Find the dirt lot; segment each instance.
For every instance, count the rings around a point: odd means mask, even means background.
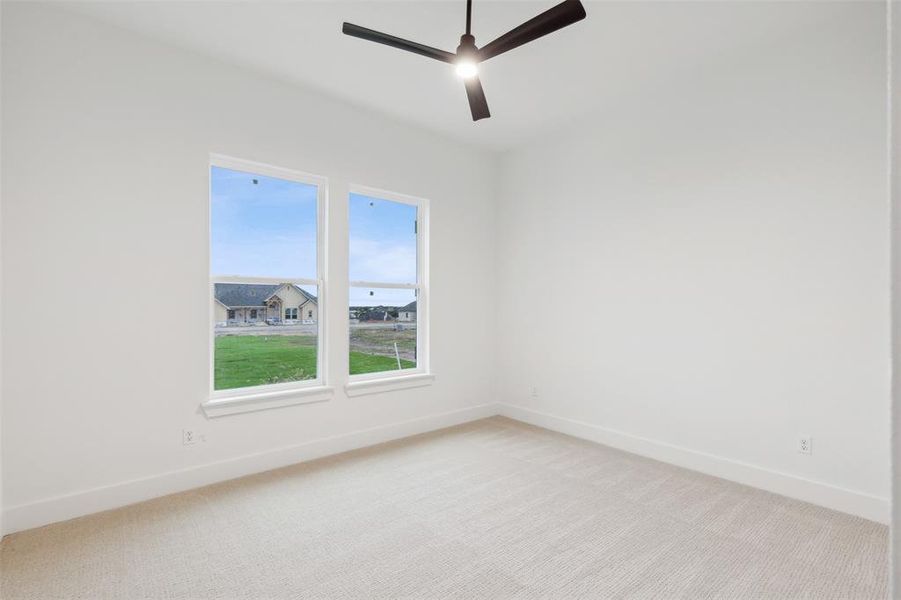
[[[395,356],[394,343],[397,343],[398,351],[402,359],[411,360],[416,360],[416,342],[417,332],[415,324],[375,323],[362,323],[358,324],[350,323],[350,350],[370,354],[389,356]]]
[[[276,325],[272,326],[266,325],[215,327],[215,336],[230,335],[308,335],[315,336],[318,330],[316,324],[299,324],[295,325]]]

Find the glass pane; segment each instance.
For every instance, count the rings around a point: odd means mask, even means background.
[[[299,286],[292,284],[255,284],[215,283],[214,288],[215,299],[214,322],[214,389],[218,390],[317,379],[318,320],[318,289],[314,286]]]
[[[349,268],[351,281],[399,283],[417,283],[417,272],[416,222],[417,208],[411,205],[351,193],[349,203],[350,261]]]
[[[364,288],[350,288],[350,335],[350,375],[416,368],[417,361],[417,316],[415,291],[406,289]]]
[[[256,277],[275,277],[317,279],[316,241],[317,225],[317,186],[213,166],[211,170],[211,275],[238,275]]]

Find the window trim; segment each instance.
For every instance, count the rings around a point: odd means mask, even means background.
[[[245,412],[290,405],[324,401],[331,398],[334,389],[326,384],[330,379],[328,359],[327,279],[328,223],[328,178],[295,170],[212,153],[209,158],[207,209],[208,238],[209,310],[207,321],[209,328],[209,371],[208,398],[201,406],[208,417]],[[217,167],[317,186],[317,269],[316,278],[280,278],[211,274],[212,248],[212,167]],[[316,286],[318,310],[317,327],[317,375],[315,379],[220,390],[215,390],[215,283],[283,283]]]
[[[429,277],[430,203],[427,198],[408,195],[351,183],[348,187],[347,202],[347,225],[348,251],[351,239],[350,224],[350,195],[356,194],[417,207],[416,227],[417,231],[416,242],[417,256],[416,277],[417,281],[413,283],[393,283],[350,280],[348,288],[361,287],[417,290],[416,296],[417,308],[417,366],[413,369],[405,369],[352,375],[348,371],[345,389],[347,395],[352,396],[426,385],[430,385],[434,378],[430,362],[429,311]],[[350,325],[348,311],[348,333]]]
[[[401,372],[406,374],[369,380],[357,381],[348,382],[345,386],[345,392],[348,397],[376,394],[384,392],[395,391],[411,388],[430,386],[433,382],[435,377],[433,373],[420,373],[407,375],[407,370]],[[390,373],[399,373],[397,370]]]

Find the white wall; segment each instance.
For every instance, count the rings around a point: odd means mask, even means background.
[[[49,7],[3,3],[3,258],[4,296],[3,467],[7,532],[308,457],[489,414],[494,330],[492,315],[473,313],[461,322],[460,290],[471,290],[481,299],[494,297],[494,165],[493,157],[327,98]],[[431,199],[432,366],[438,377],[432,387],[348,399],[341,390],[347,366],[347,342],[329,347],[333,383],[340,389],[333,401],[206,420],[198,411],[208,386],[208,307],[207,171],[211,151],[330,177],[331,242],[329,307],[332,315],[346,315],[346,194],[349,181]],[[182,427],[193,427],[206,436],[206,443],[182,447]],[[131,281],[128,301],[110,293]],[[346,325],[335,319],[336,338],[346,340]],[[63,299],[55,306],[44,305],[49,296]]]
[[[2,352],[2,343],[0,343],[0,538],[2,538],[4,532],[3,475],[3,448],[2,425],[3,404],[2,397],[2,375],[3,371]],[[2,168],[0,168],[0,341],[3,337],[2,318],[3,292],[2,263],[2,215],[3,211],[2,192]],[[0,166],[2,166],[2,147],[3,143],[2,126],[2,119],[0,119]],[[2,79],[2,70],[0,70],[0,114],[2,114],[2,102],[3,90]],[[0,40],[2,40],[2,9],[0,9]],[[2,64],[2,43],[0,43],[0,64]]]
[[[892,436],[892,499],[891,556],[892,562],[890,574],[891,598],[896,599],[901,598],[901,515],[901,169],[898,164],[901,153],[901,70],[901,1],[894,0],[886,3],[890,14],[891,68],[890,79],[891,129],[890,150],[891,154],[892,238],[892,341],[893,377]]]
[[[499,393],[508,414],[873,518],[887,521],[889,489],[889,249],[885,143],[885,7],[877,3],[811,4],[809,28],[777,37],[661,77],[656,89],[639,90],[596,118],[512,152],[504,161],[499,213]],[[813,455],[800,455],[795,449],[797,434],[813,435]],[[555,307],[552,317],[536,319],[536,296]]]

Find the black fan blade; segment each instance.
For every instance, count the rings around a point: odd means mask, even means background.
[[[345,22],[342,29],[344,34],[370,41],[383,44],[445,62],[450,63],[454,63],[456,59],[455,54],[377,31]]]
[[[579,0],[564,0],[563,2],[524,23],[489,43],[479,50],[480,60],[486,60],[551,33],[585,18],[587,13]]]
[[[477,121],[481,119],[490,117],[490,112],[484,92],[478,76],[473,76],[464,80],[464,82],[472,115],[473,121]]]

